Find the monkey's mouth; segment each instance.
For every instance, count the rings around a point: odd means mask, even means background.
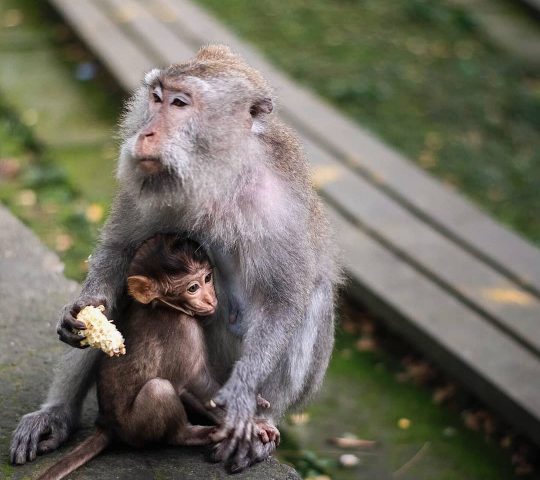
[[[148,175],[154,175],[159,173],[163,171],[164,167],[162,162],[160,158],[156,157],[143,157],[138,159],[138,166],[142,172]]]
[[[215,313],[216,309],[217,308],[213,307],[212,308],[204,310],[197,311],[193,312],[198,316],[207,316],[211,315]]]

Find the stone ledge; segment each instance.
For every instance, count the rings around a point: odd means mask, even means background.
[[[38,408],[45,396],[51,377],[51,370],[65,348],[57,339],[54,330],[60,307],[75,296],[78,286],[76,282],[67,279],[62,275],[63,266],[57,256],[46,248],[27,227],[23,225],[4,207],[0,205],[0,334],[1,341],[0,358],[0,451],[0,479],[32,479],[89,432],[95,417],[95,398],[88,398],[83,417],[83,429],[64,447],[57,452],[40,458],[35,462],[18,467],[11,467],[8,462],[8,452],[11,433],[22,415]],[[208,463],[205,459],[205,450],[196,448],[158,448],[136,451],[125,448],[115,448],[99,457],[70,476],[74,480],[110,480],[114,479],[139,480],[219,479],[229,477],[221,465]],[[295,480],[300,478],[292,468],[271,459],[233,477],[240,480],[256,479]]]

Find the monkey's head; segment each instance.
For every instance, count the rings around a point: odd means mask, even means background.
[[[121,126],[122,135],[124,139],[118,169],[118,177],[121,183],[134,187],[142,196],[165,196],[183,191],[196,195],[198,191],[240,179],[249,159],[258,158],[257,149],[262,148],[258,137],[264,132],[268,116],[274,108],[271,89],[259,72],[249,66],[225,46],[211,45],[201,49],[193,59],[161,69],[154,69],[146,74],[143,84],[128,103]]]
[[[127,282],[129,294],[137,301],[144,304],[159,303],[191,315],[204,316],[214,314],[217,304],[217,300],[214,287],[213,270],[209,259],[203,248],[194,241],[173,235],[160,235],[153,237],[145,242],[136,252],[129,269]]]

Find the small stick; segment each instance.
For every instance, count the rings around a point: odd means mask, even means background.
[[[401,476],[405,473],[423,458],[430,446],[430,442],[425,442],[418,452],[408,461],[392,474],[392,477],[396,478]]]

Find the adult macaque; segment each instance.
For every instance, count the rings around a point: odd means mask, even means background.
[[[192,60],[149,72],[127,106],[122,125],[123,140],[117,173],[120,189],[92,260],[79,298],[65,309],[57,329],[62,340],[75,347],[81,340],[71,330],[80,327],[74,317],[83,306],[104,304],[111,319],[122,298],[130,259],[140,243],[158,232],[186,233],[209,250],[219,275],[220,319],[205,329],[211,365],[219,382],[224,384],[212,400],[227,411],[220,431],[228,436],[216,448],[216,460],[230,459],[233,472],[270,455],[275,443],[264,444],[253,432],[252,417],[257,413],[275,426],[287,410],[302,406],[320,386],[332,351],[334,332],[334,294],[339,272],[335,259],[335,249],[322,208],[310,181],[309,168],[296,136],[272,114],[274,100],[269,86],[261,75],[223,45],[203,47]],[[13,436],[11,458],[15,464],[34,459],[37,452],[53,450],[66,439],[78,420],[80,404],[92,382],[96,356],[92,351],[79,352],[66,357],[53,382],[47,400],[40,410],[23,417]],[[266,412],[257,412],[256,395],[259,391],[272,405]]]

